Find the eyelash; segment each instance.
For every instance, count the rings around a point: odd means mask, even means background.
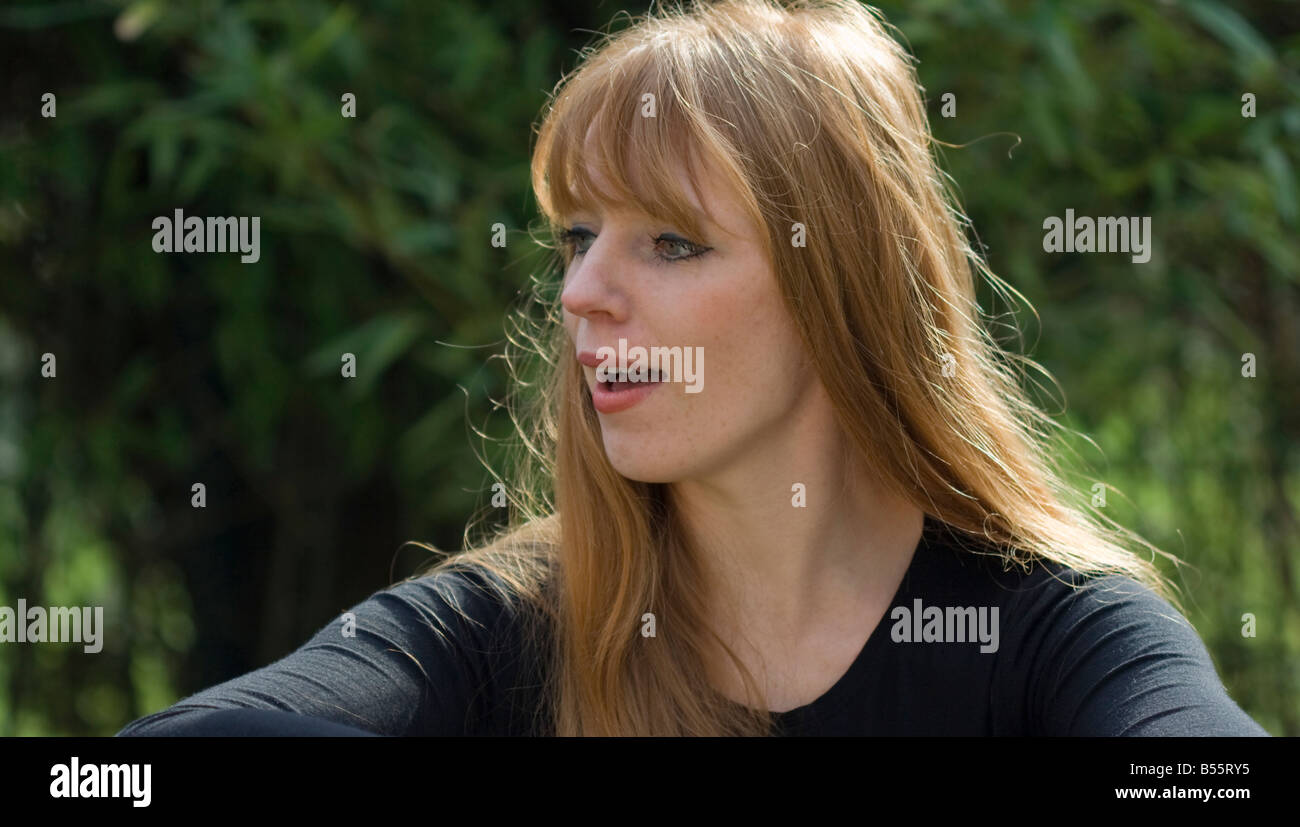
[[[672,236],[668,234],[662,234],[658,236],[650,236],[649,240],[654,244],[664,243],[678,245],[691,251],[686,255],[675,257],[666,257],[655,253],[656,264],[665,264],[676,263],[701,256],[713,249],[681,238]],[[594,238],[595,234],[585,228],[577,227],[563,229],[559,236],[562,245],[568,249],[570,260],[586,251],[576,251],[572,248],[582,239],[590,237]]]

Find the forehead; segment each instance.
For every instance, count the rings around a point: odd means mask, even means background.
[[[748,227],[740,201],[719,175],[693,156],[675,165],[671,171],[689,205],[701,223],[729,235],[744,237],[752,236],[752,230]],[[627,203],[616,195],[618,189],[609,179],[599,164],[584,163],[584,174],[596,191],[590,194],[595,200],[583,199],[578,206],[579,212],[656,218],[633,203]],[[634,156],[625,159],[625,177],[635,193],[647,191],[643,176]],[[596,150],[595,123],[587,129],[582,158],[599,158],[600,154]]]

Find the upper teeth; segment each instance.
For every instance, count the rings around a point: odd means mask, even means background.
[[[610,382],[625,382],[629,381],[628,375],[625,371],[620,373],[607,373],[605,381]],[[658,376],[653,373],[647,376],[639,378],[638,381],[658,381]]]

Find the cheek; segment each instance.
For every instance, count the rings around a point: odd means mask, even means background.
[[[704,393],[700,394],[704,415],[710,419],[743,417],[788,405],[788,396],[801,390],[806,382],[809,368],[804,355],[804,346],[797,329],[773,283],[762,293],[750,286],[762,281],[756,277],[737,288],[697,298],[690,316],[689,328],[701,334],[695,340],[704,350]]]

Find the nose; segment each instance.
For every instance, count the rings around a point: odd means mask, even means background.
[[[614,275],[623,271],[626,267],[615,260],[611,247],[603,242],[606,234],[601,234],[582,255],[575,257],[566,272],[560,299],[563,309],[574,316],[593,319],[603,315],[612,320],[618,321],[625,317],[628,309],[628,298]]]

